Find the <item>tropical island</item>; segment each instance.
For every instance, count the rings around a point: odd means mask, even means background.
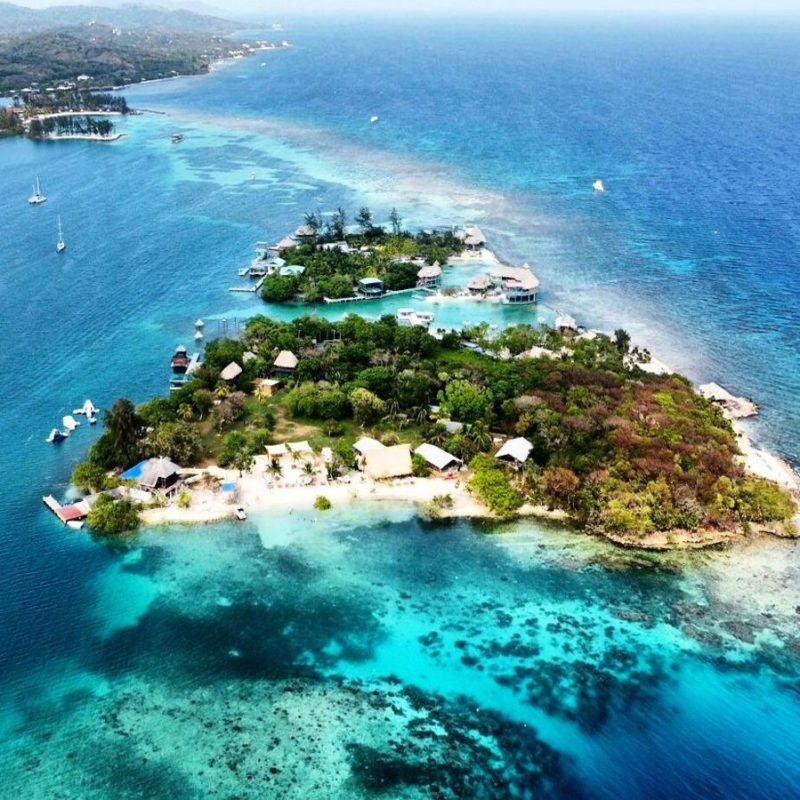
[[[449,332],[437,340],[422,328],[401,326],[391,315],[372,323],[352,314],[337,324],[309,316],[285,324],[255,316],[239,340],[219,339],[207,344],[204,361],[180,389],[137,407],[122,398],[105,415],[106,430],[74,473],[73,483],[91,495],[82,515],[96,531],[118,533],[144,523],[196,522],[230,516],[235,508],[314,505],[321,510],[357,499],[416,500],[430,518],[457,515],[510,519],[522,513],[554,516],[625,546],[665,549],[725,543],[754,531],[794,536],[795,499],[789,491],[748,471],[734,429],[718,404],[699,395],[680,375],[648,373],[624,330],[609,336],[516,325],[494,336],[485,325],[466,333]]]

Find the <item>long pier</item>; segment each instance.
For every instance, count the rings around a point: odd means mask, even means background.
[[[386,291],[380,295],[372,296],[355,295],[350,297],[333,299],[333,298],[324,297],[322,301],[326,304],[334,304],[356,302],[372,301],[384,299],[388,297],[421,291],[421,287],[415,287],[399,290],[390,290]]]

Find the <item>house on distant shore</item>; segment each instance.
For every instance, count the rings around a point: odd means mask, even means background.
[[[463,463],[462,460],[438,447],[428,443],[422,443],[413,453],[422,458],[438,473],[446,474],[454,472],[460,469]]]
[[[280,268],[279,273],[280,277],[300,277],[304,274],[306,270],[305,266],[299,265],[287,265]]]
[[[306,225],[301,225],[295,232],[293,238],[301,244],[315,243],[317,235],[314,229]]]
[[[282,350],[273,363],[273,373],[277,375],[287,376],[293,376],[299,363],[299,359],[295,354],[288,350]]]
[[[418,280],[417,285],[422,288],[427,288],[434,289],[440,287],[442,280],[442,269],[438,261],[431,265],[425,265],[418,271],[417,276]]]
[[[381,279],[372,277],[366,277],[359,280],[357,292],[364,297],[373,298],[381,297],[385,292],[384,283]]]
[[[297,246],[297,241],[291,236],[285,237],[276,244],[269,247],[267,252],[271,255],[275,255],[281,257],[289,250]]]
[[[375,448],[367,451],[363,458],[362,471],[373,480],[385,480],[410,476],[412,472],[411,450],[409,444],[401,444],[396,446]]]

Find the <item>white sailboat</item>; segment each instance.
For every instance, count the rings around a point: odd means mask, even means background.
[[[66,244],[63,236],[63,232],[60,214],[58,217],[58,239],[56,247],[56,251],[60,253],[64,252],[66,248]]]
[[[40,182],[37,175],[36,181],[33,188],[33,192],[32,196],[28,199],[29,204],[34,205],[38,205],[46,202],[47,198],[43,195],[41,191]]]

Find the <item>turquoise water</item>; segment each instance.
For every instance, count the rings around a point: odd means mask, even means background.
[[[340,509],[316,522],[299,514],[253,518],[248,524],[148,531],[133,543],[113,547],[67,531],[39,503],[42,493],[60,494],[96,432],[84,427],[59,448],[44,445],[49,429],[87,397],[107,408],[119,394],[141,401],[166,390],[168,357],[201,315],[211,336],[266,308],[252,296],[228,293],[257,239],[281,237],[310,209],[371,205],[380,219],[395,205],[412,226],[477,221],[508,259],[532,262],[546,289],[540,309],[436,306],[437,323],[537,321],[563,308],[591,324],[623,325],[697,379],[714,377],[763,402],[757,437],[796,460],[797,378],[797,159],[796,30],[524,26],[463,24],[453,26],[297,25],[294,50],[234,65],[210,77],[131,88],[132,104],[169,112],[124,120],[127,138],[115,144],[0,142],[4,243],[0,283],[2,532],[0,536],[0,730],[3,797],[401,797],[784,798],[798,795],[798,550],[788,542],[759,543],[739,551],[670,558],[633,556],[568,531],[525,522],[499,530],[465,523],[425,526],[403,507]],[[38,209],[24,203],[36,174],[50,200]],[[62,214],[69,250],[55,254],[56,213]],[[411,304],[407,299],[357,309],[375,315]],[[451,268],[447,280],[465,280],[478,266]],[[610,190],[601,198],[590,190],[599,176]],[[297,310],[268,308],[266,313],[284,319]],[[176,128],[187,136],[179,147],[168,141]]]

